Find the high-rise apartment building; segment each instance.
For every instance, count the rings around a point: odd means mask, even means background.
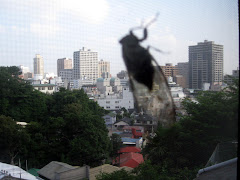
[[[213,41],[209,41],[205,40],[204,42],[200,42],[196,45],[192,46],[189,46],[189,88],[194,89],[201,89],[203,84],[203,83],[207,83],[214,84],[222,82],[223,78],[223,45],[219,45],[214,43]]]
[[[84,46],[83,48],[78,51],[74,52],[73,57],[74,62],[73,75],[73,79],[92,79],[95,81],[97,80],[98,76],[98,53],[85,48]]]
[[[110,62],[101,60],[101,61],[98,62],[98,78],[101,78],[103,73],[107,73],[110,74]]]
[[[184,82],[186,83],[184,84],[183,82],[182,87],[184,88],[188,88],[189,86],[189,63],[187,62],[181,62],[177,64],[178,70],[178,75],[181,75],[183,80],[180,80]]]
[[[42,57],[38,54],[36,54],[36,58],[35,56],[33,64],[34,68],[34,74],[36,74],[44,76],[44,62]]]
[[[178,74],[178,67],[177,66],[173,66],[172,63],[166,63],[165,66],[160,66],[166,78],[170,77],[171,76],[172,77]]]
[[[60,71],[67,69],[72,69],[72,59],[68,58],[60,58],[62,59],[58,59],[57,62],[57,73],[59,77],[60,75]]]

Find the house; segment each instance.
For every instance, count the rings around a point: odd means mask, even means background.
[[[145,131],[149,131],[150,132],[157,127],[158,122],[157,122],[156,118],[153,117],[147,114],[140,114],[136,116],[135,117],[135,121],[134,125],[139,126],[143,126],[145,130]]]
[[[90,177],[89,176],[89,166],[77,167],[75,167],[65,163],[54,161],[51,162],[38,171],[38,174],[45,179],[52,180],[63,180],[67,178],[71,179],[72,180],[76,180],[86,178]]]
[[[96,176],[102,173],[113,173],[111,172],[117,171],[123,169],[127,171],[131,171],[132,169],[131,167],[123,166],[124,167],[119,167],[108,164],[104,164],[104,165],[93,168],[90,169],[89,174],[89,179],[92,180],[96,180]]]
[[[138,139],[126,137],[122,137],[121,139],[124,145],[133,146],[135,146],[141,148],[143,144],[143,138],[142,137]]]
[[[134,122],[133,121],[131,118],[125,117],[122,119],[120,120],[127,123],[130,125]]]
[[[136,147],[126,146],[128,147],[124,147],[119,150],[118,153],[131,153],[129,152],[140,153],[141,151],[141,149]]]
[[[114,124],[114,125],[117,129],[121,129],[125,126],[129,126],[129,124],[123,121],[120,121]]]
[[[134,138],[138,138],[142,137],[143,133],[138,131],[137,132],[135,128],[132,128],[133,139]]]
[[[127,166],[119,167],[118,167],[107,164],[102,165],[97,167],[91,168],[88,167],[90,166],[75,167],[65,163],[54,161],[51,162],[38,171],[38,174],[46,179],[51,180],[76,180],[83,179],[96,180],[96,176],[102,173],[111,173],[118,170],[125,169],[126,171],[130,171],[133,169],[130,167],[125,167]]]
[[[205,168],[199,170],[197,175],[196,180],[205,180],[212,179],[210,180],[227,179],[237,179],[237,163],[238,159],[237,155],[238,147],[238,142],[232,141],[234,142],[224,142],[217,144],[216,148],[215,149],[205,167]]]
[[[214,165],[201,169],[198,171],[197,178],[194,179],[196,180],[207,180],[212,179],[210,180],[228,179],[237,179],[237,165],[238,157],[231,159]]]
[[[144,133],[144,127],[140,126],[125,126],[123,129],[124,132],[132,132],[132,128],[136,129],[137,132],[141,132]]]
[[[37,178],[24,170],[17,166],[12,165],[0,162],[0,180],[18,180],[22,179],[23,180],[23,179],[30,180],[38,180]]]
[[[114,112],[110,112],[110,113],[104,116],[103,116],[105,123],[107,127],[112,127],[113,125],[116,121],[116,114]]]
[[[120,154],[120,156],[115,159],[117,160],[112,163],[117,164],[119,164],[120,167],[126,166],[129,167],[134,168],[138,166],[140,164],[144,162],[143,155],[139,153],[129,152],[131,153]]]
[[[38,90],[44,93],[53,94],[55,91],[56,93],[56,85],[54,84],[32,84],[33,88],[36,90]]]

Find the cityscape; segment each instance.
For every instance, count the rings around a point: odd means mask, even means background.
[[[37,0],[33,3],[27,0],[20,1],[14,0],[10,2],[3,0],[0,7],[0,55],[2,59],[0,66],[0,179],[18,180],[77,180],[81,179],[100,180],[120,179],[137,180],[148,180],[169,179],[174,180],[191,179],[200,180],[237,179],[238,143],[239,79],[239,42],[238,1],[212,0],[211,2],[203,1],[190,2],[186,0],[181,1],[142,1],[120,2],[108,0],[92,0],[86,1],[66,0]],[[144,68],[134,67],[137,75],[124,65],[126,59],[134,63],[151,60]],[[119,40],[129,35],[133,38],[125,50]],[[137,53],[141,52],[145,57],[123,54],[130,52],[132,47]]]
[[[97,101],[100,106],[107,110],[119,110],[123,107],[128,110],[134,110],[134,100],[129,85],[128,73],[125,70],[119,71],[115,77],[110,74],[111,65],[109,61],[101,60],[99,62],[98,52],[92,51],[83,46],[81,50],[73,52],[73,60],[70,58],[60,58],[56,61],[57,75],[46,73],[44,73],[44,60],[42,56],[38,54],[33,59],[34,72],[29,72],[29,67],[19,66],[22,72],[21,77],[32,84],[34,88],[45,93],[50,93],[57,92],[61,88],[69,89],[70,90],[83,88],[90,99]],[[188,96],[189,97],[194,98],[194,91],[196,92],[201,90],[208,91],[219,91],[225,88],[227,84],[231,84],[234,78],[239,78],[239,69],[232,70],[232,74],[224,74],[224,61],[223,57],[224,49],[223,45],[216,44],[212,41],[204,40],[204,42],[199,42],[197,45],[189,46],[189,62],[180,62],[175,65],[171,63],[166,63],[165,66],[160,66],[169,84],[174,101],[179,106],[182,99]]]

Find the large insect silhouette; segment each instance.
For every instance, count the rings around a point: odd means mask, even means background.
[[[174,103],[165,77],[160,66],[158,64],[154,57],[150,54],[149,49],[154,47],[149,46],[145,49],[144,47],[140,46],[140,42],[141,42],[147,39],[147,28],[150,24],[156,20],[157,16],[144,27],[141,26],[136,28],[131,29],[129,34],[124,37],[119,41],[122,46],[122,55],[128,72],[130,85],[131,89],[132,89],[135,101],[136,102],[138,111],[142,111],[150,115],[154,118],[163,126],[170,126],[175,120],[175,112]],[[136,29],[143,29],[144,36],[140,39],[132,33]],[[161,52],[163,51],[153,48],[156,50]]]

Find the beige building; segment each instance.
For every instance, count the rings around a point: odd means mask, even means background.
[[[101,78],[102,77],[102,73],[106,73],[110,74],[110,62],[101,60],[101,61],[98,62],[98,78]]]
[[[63,59],[58,59],[57,62],[57,73],[59,77],[60,75],[60,71],[67,69],[72,69],[72,59],[68,58],[61,58]]]
[[[33,64],[34,68],[34,74],[38,74],[44,76],[44,62],[42,57],[38,54],[36,54],[36,58],[35,56]]]
[[[173,77],[173,81],[178,84],[183,88],[187,88],[187,83],[186,78],[182,75],[177,75]]]
[[[98,77],[98,53],[85,48],[84,46],[83,48],[78,51],[74,52],[73,57],[74,62],[73,73],[73,79],[91,79],[95,81],[96,81]]]
[[[172,77],[178,74],[178,67],[177,66],[173,66],[172,63],[166,63],[165,66],[160,66],[166,78],[171,76]]]

